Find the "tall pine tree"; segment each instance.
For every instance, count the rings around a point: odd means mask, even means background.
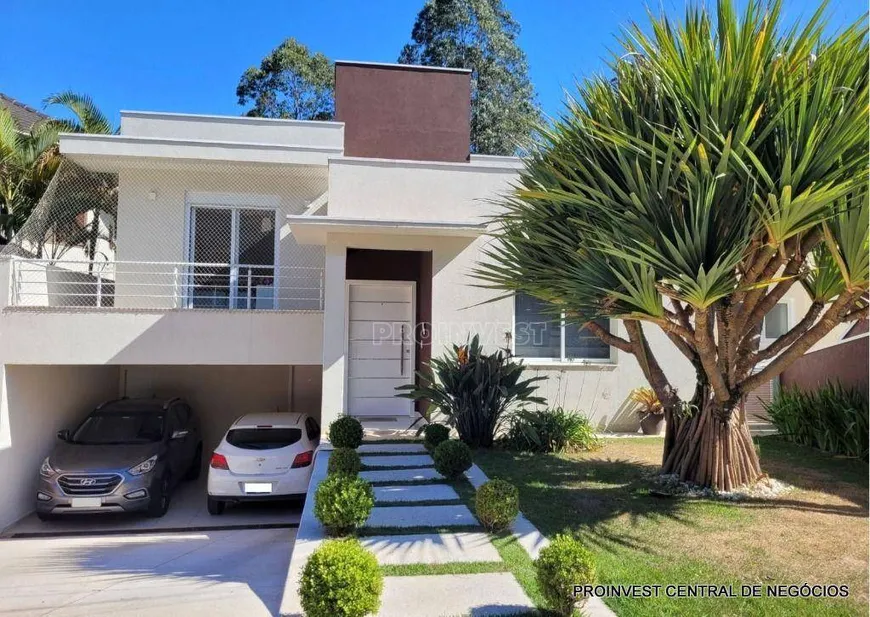
[[[516,42],[520,27],[503,5],[501,0],[427,0],[414,25],[410,43],[406,44],[398,59],[399,63],[472,69],[471,148],[474,153],[500,155],[513,155],[531,133],[533,124],[541,117],[533,87],[528,76],[528,66],[525,55]]]

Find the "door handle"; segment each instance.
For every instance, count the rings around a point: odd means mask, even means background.
[[[404,346],[405,330],[405,326],[403,323],[401,327],[400,346],[400,376],[404,376]]]

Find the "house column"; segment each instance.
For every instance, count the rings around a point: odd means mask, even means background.
[[[346,279],[346,246],[333,240],[327,240],[325,251],[323,334],[323,363],[321,426],[326,430],[331,422],[345,412],[346,362],[345,356],[346,348],[346,299],[345,295]]]

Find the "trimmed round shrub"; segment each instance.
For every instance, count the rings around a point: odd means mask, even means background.
[[[349,448],[336,448],[331,452],[328,463],[328,475],[340,474],[356,476],[361,467],[361,460],[356,450]]]
[[[429,449],[433,449],[443,442],[448,440],[450,431],[449,427],[439,424],[429,424],[424,429],[424,443]]]
[[[472,463],[472,454],[470,449],[464,442],[457,440],[447,440],[438,445],[433,452],[432,456],[436,470],[440,473],[448,478],[456,478],[471,467]]]
[[[574,596],[574,585],[595,584],[596,576],[593,555],[577,540],[570,535],[560,534],[553,538],[549,546],[542,549],[535,563],[538,585],[545,600],[551,609],[561,615],[568,617],[572,614],[577,603],[585,601],[585,597]]]
[[[477,489],[475,499],[475,507],[477,518],[488,530],[496,532],[506,529],[517,516],[519,512],[519,493],[517,488],[509,482],[499,479],[495,479],[487,482]]]
[[[375,556],[363,548],[357,539],[329,540],[312,553],[303,570],[300,582],[300,596],[303,609],[306,617],[363,617],[377,612],[380,607],[380,598],[383,587],[383,577]]]
[[[328,476],[318,487],[315,493],[314,513],[329,535],[334,536],[347,535],[366,522],[374,505],[374,493],[369,483],[356,476],[340,474]]]
[[[356,418],[349,416],[343,416],[331,422],[328,433],[330,441],[335,448],[347,448],[356,449],[362,443],[363,437],[363,428],[360,422]]]

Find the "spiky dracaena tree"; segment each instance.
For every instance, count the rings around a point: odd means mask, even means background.
[[[549,302],[623,352],[633,354],[665,408],[668,422],[662,471],[723,490],[757,480],[762,473],[740,406],[750,392],[774,377],[840,323],[866,317],[868,280],[868,33],[863,21],[825,39],[823,6],[803,27],[782,28],[779,2],[751,1],[739,17],[730,0],[719,0],[715,16],[703,8],[689,7],[682,23],[653,16],[650,31],[631,26],[620,40],[624,50],[612,62],[613,78],[596,77],[580,85],[578,95],[552,127],[544,129],[513,194],[503,201],[494,241],[476,274],[496,288],[527,293]],[[768,347],[758,346],[763,318],[790,289],[801,285],[813,301],[806,316]],[[659,327],[697,371],[695,392],[676,392],[648,344],[643,328]],[[600,316],[623,319],[625,335],[611,335],[591,320]]]

